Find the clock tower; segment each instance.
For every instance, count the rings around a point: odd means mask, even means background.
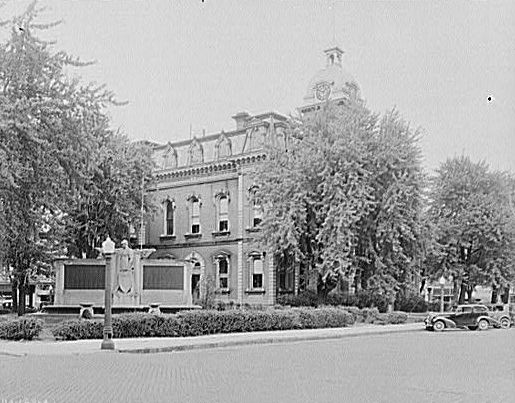
[[[359,87],[353,76],[344,69],[342,64],[343,50],[336,46],[324,51],[326,58],[326,67],[316,73],[310,81],[304,100],[304,106],[297,108],[301,114],[311,113],[319,109],[323,103],[328,101],[343,105],[349,96],[359,96]]]

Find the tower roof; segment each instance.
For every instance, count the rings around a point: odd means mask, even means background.
[[[312,104],[329,100],[339,99],[345,97],[345,89],[349,86],[354,90],[359,91],[359,87],[357,82],[353,76],[343,67],[342,58],[344,51],[337,46],[325,49],[326,61],[326,67],[318,71],[312,78],[309,83],[304,100],[304,104]]]

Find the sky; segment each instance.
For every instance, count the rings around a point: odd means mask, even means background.
[[[72,71],[86,80],[105,84],[127,105],[110,108],[113,128],[121,128],[132,140],[145,139],[163,143],[186,139],[193,135],[231,130],[236,126],[230,116],[245,110],[252,114],[269,111],[291,114],[300,106],[311,77],[325,65],[323,50],[335,44],[344,49],[343,65],[358,81],[367,106],[380,114],[395,108],[414,127],[419,127],[422,133],[421,144],[425,167],[431,171],[448,157],[468,155],[475,161],[484,160],[494,169],[515,171],[515,0],[442,1],[234,0],[40,0],[40,4],[48,7],[41,15],[41,21],[63,20],[63,24],[41,35],[58,43],[54,46],[87,60],[97,60],[95,65]],[[22,10],[28,2],[24,0],[2,0],[8,4],[0,9],[0,21]]]

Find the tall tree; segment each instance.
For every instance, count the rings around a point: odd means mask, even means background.
[[[459,303],[463,303],[467,297],[470,299],[475,286],[480,285],[492,286],[494,291],[507,286],[513,281],[515,274],[514,260],[515,242],[515,232],[514,219],[510,211],[509,198],[511,189],[508,185],[514,181],[507,173],[491,172],[484,162],[474,163],[467,157],[463,156],[449,159],[441,165],[433,179],[430,196],[431,203],[428,215],[435,227],[435,246],[428,260],[429,269],[435,278],[442,275],[452,276]]]
[[[288,256],[293,257],[306,273],[314,275],[320,296],[324,297],[336,286],[338,278],[354,276],[359,287],[372,288],[393,298],[397,289],[413,270],[417,249],[414,244],[418,241],[420,208],[420,191],[423,181],[420,165],[417,133],[411,130],[394,111],[380,119],[368,110],[359,99],[351,97],[344,108],[329,106],[315,116],[290,125],[288,151],[267,146],[267,159],[255,171],[256,192],[254,196],[265,209],[259,241],[285,261]]]
[[[77,244],[64,237],[66,225],[77,218],[77,206],[82,207],[90,185],[101,172],[109,174],[118,168],[109,166],[110,162],[131,153],[133,149],[124,138],[114,136],[108,129],[109,123],[104,108],[116,103],[113,95],[102,86],[84,85],[77,79],[69,79],[65,73],[66,68],[82,66],[86,64],[62,51],[54,51],[52,44],[39,39],[33,32],[50,28],[56,24],[39,24],[35,21],[39,11],[33,1],[24,14],[2,25],[11,27],[10,39],[0,47],[0,199],[2,203],[3,241],[6,262],[13,270],[14,291],[18,289],[20,301],[24,301],[26,287],[30,275],[46,264],[65,242]],[[135,181],[134,187],[139,189],[140,178],[147,173],[147,169],[135,169],[126,173],[116,173],[113,180]],[[112,215],[125,215],[126,211],[118,210],[112,199],[99,201],[112,208]],[[25,304],[19,303],[17,312],[23,315]],[[105,194],[92,192],[95,196],[108,198]],[[96,155],[103,149],[103,159]],[[85,233],[77,232],[76,236],[83,237]],[[119,197],[128,197],[127,193],[121,193]],[[94,204],[100,200],[89,200]],[[105,224],[112,225],[113,219]],[[12,295],[16,301],[16,291]]]
[[[67,216],[67,240],[69,254],[79,257],[97,257],[96,249],[108,234],[115,242],[130,237],[129,228],[139,229],[143,220],[153,211],[152,204],[149,198],[145,199],[143,189],[153,181],[152,173],[153,167],[151,156],[151,149],[143,143],[133,143],[125,136],[108,132],[107,135],[99,140],[94,150],[89,156],[92,160],[87,169],[88,175],[81,183],[76,196]]]

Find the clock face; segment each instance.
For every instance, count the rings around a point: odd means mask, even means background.
[[[329,83],[327,82],[321,82],[315,86],[315,94],[316,98],[320,101],[325,101],[329,98],[331,91],[331,87]]]

